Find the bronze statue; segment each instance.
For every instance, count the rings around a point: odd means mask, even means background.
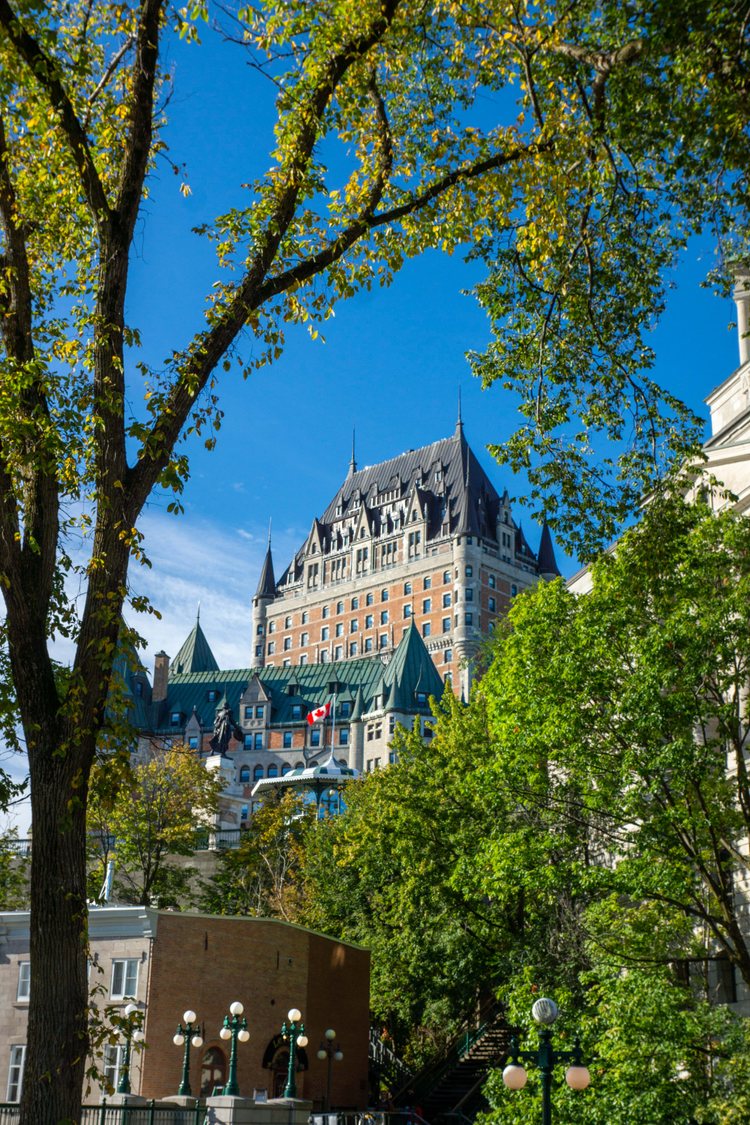
[[[244,732],[234,723],[231,709],[226,701],[217,709],[214,724],[214,734],[210,744],[215,753],[225,756],[232,736],[241,741]]]

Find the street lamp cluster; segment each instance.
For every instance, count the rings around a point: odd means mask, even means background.
[[[553,1070],[558,1063],[568,1064],[565,1074],[566,1083],[572,1090],[585,1090],[590,1082],[590,1074],[583,1061],[579,1040],[575,1038],[573,1050],[569,1052],[553,1050],[551,1027],[558,1017],[559,1012],[557,1004],[551,999],[544,997],[536,1001],[532,1008],[532,1017],[540,1025],[538,1050],[534,1051],[520,1050],[517,1035],[511,1038],[510,1061],[503,1071],[503,1082],[510,1090],[522,1090],[527,1083],[528,1075],[522,1060],[536,1064],[539,1071],[542,1096],[542,1125],[551,1125],[551,1093]]]
[[[239,1087],[237,1079],[237,1042],[248,1042],[250,1037],[242,1003],[236,1000],[230,1006],[229,1015],[225,1016],[218,1036],[224,1041],[232,1040],[227,1082],[222,1091],[225,1096],[239,1096]],[[291,1008],[281,1028],[281,1035],[289,1044],[289,1057],[286,1086],[284,1090],[284,1098],[296,1098],[296,1065],[297,1049],[306,1047],[309,1043],[299,1009]],[[184,1047],[182,1079],[178,1095],[191,1096],[189,1077],[189,1056],[190,1046],[200,1047],[203,1043],[203,1029],[197,1022],[195,1011],[186,1010],[173,1038],[175,1045]],[[338,1060],[344,1057],[336,1045],[332,1056]],[[335,1040],[335,1031],[325,1031],[326,1039]],[[330,1100],[330,1061],[327,1093]],[[127,1039],[126,1058],[129,1062],[129,1039]],[[318,1058],[326,1058],[325,1053],[318,1052]]]
[[[344,1056],[338,1043],[335,1042],[336,1038],[336,1033],[334,1029],[328,1028],[324,1034],[324,1039],[321,1043],[317,1055],[318,1059],[322,1061],[327,1059],[327,1069],[326,1092],[324,1107],[324,1112],[328,1112],[330,1108],[331,1082],[332,1076],[332,1063],[334,1060],[338,1062],[342,1061]]]

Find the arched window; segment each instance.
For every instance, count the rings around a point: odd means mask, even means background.
[[[256,782],[264,777],[264,770],[262,765],[255,765],[253,773],[253,780]]]
[[[282,777],[286,776],[290,771],[291,767],[288,763],[284,763],[281,769],[281,773]]]
[[[249,766],[243,765],[240,770],[239,779],[241,783],[248,783],[250,780],[250,770]]]
[[[226,1082],[226,1058],[223,1051],[217,1047],[211,1047],[204,1054],[201,1065],[201,1082],[200,1097],[210,1096],[218,1088],[221,1093]]]
[[[267,774],[268,778],[277,778],[279,775],[278,767],[275,763],[268,766]]]
[[[265,1050],[262,1062],[262,1067],[272,1072],[272,1079],[273,1097],[282,1097],[288,1075],[289,1054],[288,1043],[278,1034],[268,1044]],[[308,1058],[305,1049],[298,1047],[296,1053],[296,1069],[298,1073],[307,1071],[309,1066]],[[298,1089],[298,1094],[302,1097],[302,1092]]]

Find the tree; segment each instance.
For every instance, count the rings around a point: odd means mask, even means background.
[[[0,0],[0,331],[2,335],[0,417],[0,582],[6,606],[2,652],[11,691],[4,723],[11,739],[19,718],[29,759],[34,840],[31,879],[32,987],[22,1125],[76,1118],[86,1049],[85,872],[86,809],[90,771],[105,727],[111,668],[121,630],[130,558],[146,563],[137,521],[153,489],[166,489],[177,511],[189,466],[180,440],[188,436],[213,445],[220,422],[217,373],[232,366],[244,374],[279,356],[285,322],[308,323],[315,334],[338,300],[392,277],[404,259],[428,247],[492,249],[493,230],[516,231],[533,263],[549,261],[550,211],[538,201],[554,198],[558,218],[585,179],[597,201],[610,147],[601,137],[604,106],[632,114],[632,86],[621,75],[637,66],[649,141],[640,154],[650,169],[665,101],[663,72],[680,107],[709,81],[713,97],[726,90],[717,134],[696,109],[690,122],[717,145],[745,137],[736,127],[737,105],[743,105],[746,28],[739,10],[718,22],[717,52],[706,54],[698,31],[717,6],[707,2],[643,3],[624,19],[619,4],[574,3],[560,15],[550,3],[519,13],[507,0],[444,0],[428,8],[414,0],[274,0],[233,10],[233,37],[280,89],[270,170],[252,182],[235,207],[204,231],[217,247],[217,280],[209,292],[205,327],[192,340],[176,342],[163,364],[139,355],[140,335],[125,314],[133,234],[155,161],[166,146],[162,132],[169,80],[159,61],[170,35],[194,38],[205,4],[192,5],[190,18],[158,0],[94,6],[86,0]],[[477,123],[477,100],[510,87],[522,83],[522,105],[486,129]],[[71,641],[75,653],[69,675],[56,677],[49,639],[61,636]],[[345,156],[328,170],[321,154],[338,143]],[[547,90],[556,112],[536,112],[539,89]],[[77,562],[81,534],[89,556]],[[65,580],[84,592],[80,605]]]
[[[194,854],[198,832],[213,825],[221,791],[221,781],[188,747],[175,747],[165,752],[157,751],[147,761],[133,764],[121,759],[95,765],[91,776],[88,809],[89,832],[97,862],[89,876],[90,897],[96,898],[105,876],[108,862],[114,862],[118,895],[125,901],[146,905],[174,905],[191,897],[190,884],[196,870],[169,862],[169,856],[189,856]]]
[[[291,922],[300,922],[301,878],[307,842],[316,825],[315,807],[302,805],[297,794],[286,792],[273,800],[269,795],[261,806],[255,810],[237,849],[228,850],[221,856],[219,869],[211,880],[204,886],[201,898],[201,909],[209,913],[278,918]]]

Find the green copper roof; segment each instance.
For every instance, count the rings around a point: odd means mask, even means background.
[[[412,617],[410,626],[385,670],[383,676],[383,683],[387,696],[387,710],[412,711],[417,707],[417,693],[424,693],[427,697],[434,695],[439,698],[443,691],[443,683],[432,661],[421,636]]]
[[[173,674],[211,672],[218,671],[218,665],[202,630],[198,616],[195,625],[170,665],[170,680]]]

